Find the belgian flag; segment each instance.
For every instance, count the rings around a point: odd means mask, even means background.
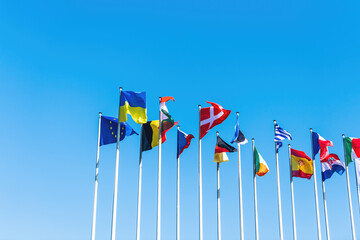
[[[142,130],[141,134],[142,140],[142,149],[140,150],[145,151],[150,150],[154,147],[159,145],[159,120],[154,120],[156,121],[149,121],[146,123],[142,125]]]

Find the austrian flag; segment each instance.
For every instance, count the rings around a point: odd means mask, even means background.
[[[220,124],[228,117],[231,112],[230,110],[226,110],[222,108],[223,107],[215,103],[210,102],[206,102],[212,105],[213,106],[201,109],[200,114],[200,139],[201,139],[207,134],[210,129],[219,124]]]

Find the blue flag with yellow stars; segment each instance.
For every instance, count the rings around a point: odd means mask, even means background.
[[[101,121],[100,142],[100,146],[109,144],[118,142],[117,141],[118,121],[118,119],[113,117],[101,116]],[[125,122],[121,122],[120,125],[120,141],[121,141],[127,136],[134,134],[139,135],[133,129],[130,125]]]

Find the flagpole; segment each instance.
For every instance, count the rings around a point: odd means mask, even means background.
[[[220,205],[220,164],[218,161],[217,166],[217,239],[220,240],[221,240],[221,222]],[[219,132],[216,132],[218,138],[219,135]]]
[[[324,206],[325,218],[326,230],[327,240],[330,240],[330,234],[329,230],[328,219],[327,206],[325,194],[325,184],[323,180],[322,182],[323,198]]]
[[[296,240],[297,240],[296,222],[295,211],[294,195],[293,184],[292,169],[291,152],[291,146],[292,145],[288,144],[288,149],[289,157],[290,165],[289,163],[290,169],[290,178],[291,196],[292,214],[293,232],[293,239]]]
[[[93,212],[92,225],[91,236],[91,240],[95,240],[95,236],[96,220],[97,200],[98,186],[98,181],[99,163],[99,155],[100,147],[101,121],[101,117],[102,113],[100,111],[99,113],[99,118],[98,133],[97,150],[96,163],[95,178],[94,197]]]
[[[319,214],[318,197],[317,183],[316,176],[315,160],[316,159],[312,159],[313,168],[313,173],[314,179],[313,177],[314,183],[314,187],[315,201],[316,211],[317,229],[318,239],[321,240],[321,236],[320,219]],[[314,154],[314,150],[312,138],[312,128],[310,128],[310,135],[312,150],[312,158],[313,158]]]
[[[257,198],[256,181],[256,169],[255,162],[254,149],[255,147],[254,142],[254,138],[252,138],[252,142],[253,158],[253,174],[254,192],[254,202],[255,220],[255,239],[258,240],[259,240],[258,220],[257,202]]]
[[[118,175],[119,157],[119,153],[120,133],[120,101],[121,97],[122,87],[120,87],[119,100],[119,108],[118,123],[117,138],[116,153],[115,172],[114,188],[113,203],[112,219],[111,230],[111,240],[115,240],[116,228],[116,220],[117,206],[118,186]]]
[[[348,167],[346,164],[346,171],[347,187],[348,195],[349,205],[350,217],[351,223],[352,235],[352,239],[355,240],[356,238],[355,230],[354,225],[353,213],[352,204],[350,188],[349,178]],[[344,157],[344,159],[346,159],[345,142],[344,143],[345,137],[344,133],[342,136],[343,138]]]
[[[276,166],[277,186],[278,204],[278,210],[279,224],[279,228],[280,240],[283,240],[283,233],[282,216],[281,200],[280,185],[279,167],[278,156],[278,152],[276,148],[276,141],[275,144],[275,148]],[[274,120],[274,133],[276,136],[276,120]]]
[[[199,109],[199,171],[198,169],[199,177],[199,240],[203,240],[203,216],[202,197],[202,165],[201,146],[201,105],[198,105]]]
[[[356,158],[354,162],[355,168],[354,167],[355,172],[356,182],[357,187],[356,185],[357,189],[357,195],[358,199],[359,211],[360,213],[360,195],[359,188],[359,184],[357,176],[357,172],[358,168],[357,170]]]
[[[241,173],[241,154],[240,143],[237,143],[238,153],[238,176],[239,194],[239,202],[240,220],[240,239],[243,240],[244,240],[244,233],[243,216],[243,209],[242,194],[242,190]],[[237,112],[237,116],[239,116],[239,112]]]
[[[156,239],[159,240],[161,239],[161,154],[162,136],[161,138],[162,132],[161,113],[160,107],[159,108],[159,138],[158,161],[158,185],[157,189],[158,193],[157,200],[157,222]],[[161,97],[159,97],[159,107],[160,105],[161,99]]]
[[[136,234],[136,240],[140,240],[140,232],[141,214],[141,199],[142,181],[142,144],[143,124],[141,124],[140,143],[139,163],[139,167],[138,172],[139,176],[138,177],[138,192],[137,211],[137,217]]]
[[[177,156],[177,186],[176,203],[176,240],[180,240],[180,167],[179,156]],[[177,129],[179,132],[180,127],[178,124]]]

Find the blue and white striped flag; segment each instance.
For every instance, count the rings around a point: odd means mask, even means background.
[[[277,124],[275,126],[275,136],[274,140],[276,144],[276,152],[278,152],[278,150],[282,145],[282,140],[284,140],[286,138],[290,140],[292,140],[292,137],[290,133],[283,129]]]

